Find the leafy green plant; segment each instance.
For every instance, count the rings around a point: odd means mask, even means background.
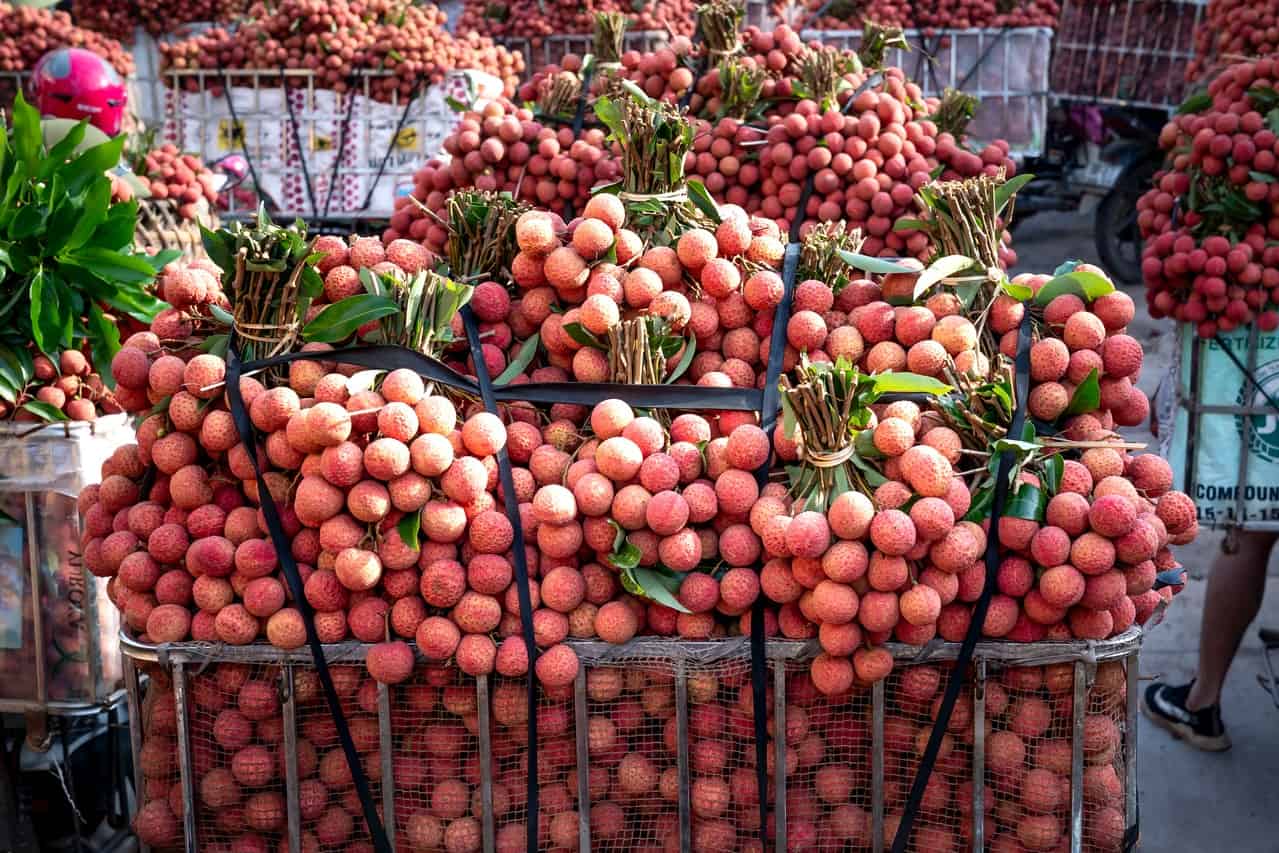
[[[119,333],[112,315],[126,315],[146,324],[165,306],[146,290],[159,269],[179,254],[173,251],[150,257],[133,251],[137,203],[111,204],[111,180],[105,173],[119,163],[124,138],[85,147],[86,124],[75,125],[60,142],[46,147],[39,113],[19,95],[13,106],[11,123],[4,126],[0,146],[0,355],[9,361],[33,344],[40,351],[55,358],[60,351],[89,345],[94,363],[104,370],[119,347]]]

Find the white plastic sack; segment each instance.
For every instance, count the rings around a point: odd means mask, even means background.
[[[102,417],[93,422],[58,422],[34,430],[31,422],[6,422],[0,425],[0,492],[54,492],[75,498],[85,486],[99,482],[102,463],[119,447],[134,441],[135,433],[126,413]]]
[[[1265,393],[1253,387],[1215,340],[1201,341],[1192,327],[1182,327],[1177,407],[1170,451],[1176,488],[1187,490],[1197,507],[1200,525],[1223,526],[1240,521],[1245,526],[1279,522],[1279,412],[1272,411],[1265,394],[1279,402],[1279,334],[1260,334],[1255,377]],[[1242,364],[1247,365],[1248,330],[1240,330],[1220,336]],[[1249,407],[1251,414],[1191,412],[1185,403],[1196,399],[1199,405]],[[1200,347],[1198,387],[1192,384],[1192,349]],[[1240,482],[1240,460],[1246,454],[1247,478]],[[1242,489],[1243,515],[1238,518],[1236,503]],[[1244,421],[1249,423],[1249,438],[1244,445]],[[1193,489],[1189,488],[1192,470],[1194,474]],[[1193,449],[1188,445],[1193,429]]]

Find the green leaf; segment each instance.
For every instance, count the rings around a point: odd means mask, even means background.
[[[1212,96],[1207,91],[1200,91],[1186,98],[1176,110],[1176,115],[1182,115],[1201,112],[1211,107],[1213,102]]]
[[[160,311],[167,307],[167,303],[162,302],[139,288],[118,288],[115,292],[104,297],[103,301],[111,307],[126,314],[142,323],[150,323]]]
[[[1095,411],[1100,405],[1100,391],[1098,370],[1093,368],[1083,382],[1079,384],[1072,395],[1070,402],[1066,410],[1066,414],[1075,415]]]
[[[229,336],[225,334],[212,335],[205,339],[199,348],[203,352],[224,357],[227,351],[229,343]]]
[[[1058,296],[1065,294],[1074,294],[1081,297],[1086,302],[1090,302],[1115,290],[1114,284],[1103,276],[1087,271],[1074,271],[1055,277],[1035,294],[1036,305],[1045,306]]]
[[[65,254],[59,259],[63,262],[83,268],[101,280],[109,282],[142,283],[152,280],[155,275],[155,270],[149,262],[142,257],[109,249],[87,246]]]
[[[642,554],[639,548],[628,540],[624,540],[620,548],[615,547],[613,552],[608,555],[607,559],[610,565],[621,570],[629,570],[638,565]]]
[[[687,185],[687,190],[690,200],[713,222],[717,225],[721,223],[722,219],[717,206],[714,200],[702,182],[697,180],[688,180]]]
[[[540,344],[540,333],[536,333],[525,341],[517,354],[498,377],[494,381],[495,386],[502,386],[508,384],[525,371],[535,355]]]
[[[1269,184],[1274,183],[1279,179],[1273,174],[1255,171],[1249,171],[1248,175],[1251,181]]]
[[[138,208],[138,203],[132,200],[125,203],[110,204],[105,221],[93,232],[92,241],[95,246],[119,250],[132,245],[134,237]]]
[[[82,120],[70,128],[63,137],[49,151],[38,169],[38,175],[43,180],[48,180],[57,168],[65,164],[71,157],[84,139],[88,120]]]
[[[81,248],[94,236],[100,225],[106,222],[110,207],[111,185],[109,181],[93,184],[85,195],[81,209],[80,218],[75,223],[63,246],[64,249],[73,250]],[[50,251],[57,251],[50,246]]]
[[[993,500],[993,488],[987,487],[977,491],[974,495],[968,512],[964,516],[963,520],[980,523],[989,517]]]
[[[873,430],[868,429],[858,431],[854,437],[854,446],[856,455],[864,459],[873,459],[884,458],[884,454],[877,448],[873,441]]]
[[[395,302],[383,296],[370,294],[358,294],[324,307],[303,330],[304,341],[332,343],[343,340],[349,337],[365,324],[399,312],[400,308]]]
[[[621,577],[621,582],[624,588],[633,595],[645,598],[682,613],[691,612],[678,601],[675,594],[682,582],[682,577],[665,568],[657,569],[637,565],[623,570]]]
[[[1064,474],[1064,461],[1061,455],[1055,454],[1043,459],[1041,481],[1045,486],[1049,497],[1059,492],[1062,478]]]
[[[687,341],[685,342],[682,354],[679,361],[668,377],[664,380],[664,384],[671,384],[678,380],[687,370],[690,365],[692,360],[696,353],[696,336],[690,329]]]
[[[1006,181],[997,188],[995,192],[996,211],[1002,211],[1007,204],[1019,190],[1036,177],[1029,173],[1023,173]]]
[[[208,307],[214,320],[223,325],[229,327],[234,325],[235,321],[233,315],[217,304],[210,304]]]
[[[420,550],[419,534],[422,514],[423,511],[406,513],[397,524],[397,531],[402,541],[414,551]]]
[[[1084,262],[1079,259],[1068,259],[1058,265],[1053,274],[1055,277],[1067,274],[1075,270],[1077,266]]]
[[[837,253],[848,265],[861,270],[881,274],[904,273],[911,274],[919,272],[918,268],[901,262],[896,259],[873,257],[841,250]]]
[[[11,132],[11,139],[16,159],[22,163],[28,175],[34,175],[37,171],[38,164],[43,146],[43,135],[40,116],[38,110],[27,102],[19,91],[12,107]]]
[[[1019,302],[1025,302],[1033,298],[1034,292],[1030,286],[1020,284],[1016,284],[1006,279],[1000,283],[1000,290]]]
[[[921,219],[904,217],[899,219],[894,223],[893,232],[914,231],[926,231],[930,229],[930,223]]]
[[[56,357],[63,344],[63,331],[70,326],[70,306],[62,304],[60,300],[60,292],[56,280],[44,270],[40,268],[30,282],[30,318],[33,340],[39,350],[51,357]]]
[[[603,351],[607,351],[607,347],[594,335],[583,327],[580,322],[566,323],[562,327],[565,333],[576,342],[583,346],[587,346]]]
[[[1022,482],[1005,506],[1003,516],[1038,521],[1042,521],[1045,502],[1044,492],[1038,487]]]
[[[923,393],[941,396],[953,390],[951,386],[932,377],[906,372],[889,372],[880,374],[875,374],[869,377],[873,384],[874,394],[879,395],[894,393]]]
[[[123,134],[85,151],[81,155],[60,170],[70,194],[75,195],[81,192],[95,180],[109,181],[105,174],[110,169],[114,168],[120,161],[125,139]]]
[[[43,420],[48,422],[65,421],[69,420],[66,414],[59,409],[46,402],[35,400],[30,400],[22,405],[22,409],[35,414]]]
[[[97,303],[90,303],[88,322],[88,339],[92,352],[94,365],[110,365],[112,359],[120,348],[120,339],[119,330],[115,323],[108,319]],[[110,388],[114,388],[115,383],[110,370],[103,369],[101,373],[102,381]]]
[[[620,108],[612,99],[606,96],[600,96],[595,100],[594,109],[596,117],[607,127],[614,138],[624,145],[629,139],[622,117]]]
[[[963,271],[976,266],[975,262],[965,256],[956,254],[944,256],[932,262],[918,277],[914,288],[913,299],[917,300],[938,282],[954,276]]]

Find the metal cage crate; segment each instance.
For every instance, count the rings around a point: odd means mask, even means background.
[[[1052,60],[1051,89],[1056,98],[1120,106],[1168,109],[1180,104],[1187,90],[1184,77],[1187,65],[1194,56],[1194,33],[1201,21],[1204,3],[1188,0],[1063,0],[1060,24]]]
[[[1043,27],[923,31],[907,30],[905,34],[911,49],[894,48],[886,53],[885,64],[902,68],[927,96],[940,96],[949,87],[978,97],[980,106],[967,131],[971,139],[983,143],[1001,139],[1008,141],[1012,157],[1037,156],[1043,153],[1049,95],[1049,67],[1053,44],[1053,30]],[[813,30],[804,30],[801,37],[844,48],[856,49],[863,39],[861,30]]]
[[[759,834],[750,824],[753,750],[749,725],[749,641],[734,638],[716,641],[635,640],[622,646],[570,640],[583,663],[571,692],[540,696],[547,723],[538,747],[543,807],[555,844],[583,849],[630,849],[663,841],[681,851],[744,848]],[[192,644],[152,647],[124,640],[130,668],[132,736],[144,834],[163,849],[203,849],[231,842],[248,828],[258,842],[291,851],[358,838],[359,819],[330,794],[317,809],[317,778],[335,779],[332,731],[314,698],[315,680],[308,652]],[[968,728],[952,726],[953,748],[934,776],[949,796],[921,814],[921,832],[959,834],[976,850],[988,849],[1007,828],[1008,814],[995,802],[1013,799],[1000,746],[1014,727],[1037,767],[1055,767],[1039,822],[1056,827],[1063,850],[1118,850],[1115,832],[1136,825],[1136,715],[1140,629],[1132,629],[1108,641],[1041,644],[980,643],[961,705]],[[405,850],[458,828],[459,850],[523,849],[520,740],[523,679],[459,677],[454,667],[422,666],[412,682],[391,687],[371,682],[360,665],[368,646],[342,644],[325,649],[391,834]],[[771,725],[770,766],[776,831],[769,850],[885,849],[917,759],[915,732],[931,728],[929,697],[920,688],[940,683],[959,646],[940,642],[922,649],[889,644],[898,666],[888,680],[841,697],[822,697],[806,677],[817,644],[771,639],[767,646]],[[278,749],[280,771],[265,773],[237,792],[242,808],[226,792],[231,756],[224,735],[240,750]],[[720,806],[742,821],[743,830],[725,836]],[[624,764],[629,786],[639,777],[649,794],[616,788]],[[1027,711],[1052,717],[1029,729],[1014,721]],[[140,693],[136,668],[152,672],[149,691]],[[239,724],[242,714],[256,719],[256,737]],[[914,849],[930,849],[919,835]]]

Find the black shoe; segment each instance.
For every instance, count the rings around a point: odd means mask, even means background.
[[[1173,686],[1160,682],[1154,682],[1148,686],[1141,696],[1141,710],[1153,723],[1166,730],[1174,736],[1201,750],[1213,752],[1230,750],[1231,742],[1222,723],[1219,704],[1195,711],[1187,710],[1185,703],[1193,682],[1179,686]]]

